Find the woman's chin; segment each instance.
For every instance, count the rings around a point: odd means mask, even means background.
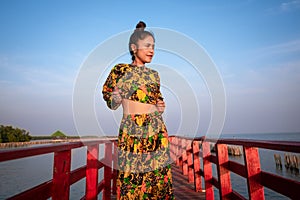
[[[146,63],[150,63],[152,60],[153,59],[148,59],[144,62]]]

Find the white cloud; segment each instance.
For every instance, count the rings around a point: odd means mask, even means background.
[[[290,11],[295,9],[299,9],[300,7],[300,2],[299,0],[295,0],[293,1],[285,2],[281,3],[280,8],[280,10],[285,12]]]
[[[296,87],[300,84],[300,60],[292,61],[270,65],[266,67],[258,68],[253,68],[244,71],[237,74],[234,79],[228,79],[226,82],[229,87],[236,88],[231,91],[235,93],[238,92],[244,94],[251,91],[252,94],[258,94],[263,93],[267,94],[271,92],[270,89],[275,88],[280,89],[288,94],[292,89],[295,93],[297,90],[300,94],[300,87]],[[295,95],[297,94],[290,93],[290,95]],[[289,98],[289,96],[286,97]]]
[[[234,78],[226,79],[225,84],[228,99],[227,118],[224,131],[229,133],[236,132],[285,132],[283,131],[291,132],[300,130],[299,120],[300,114],[300,60],[279,63],[270,65],[266,67],[256,68],[252,68],[237,73]]]
[[[72,100],[73,84],[75,80],[77,71],[76,67],[68,64],[62,64],[58,66],[50,62],[46,63],[42,63],[43,59],[39,60],[40,63],[34,60],[12,56],[2,56],[0,58],[0,90],[1,94],[0,103],[0,124],[9,124],[27,129],[33,134],[36,135],[48,134],[58,129],[62,130],[70,134],[75,134],[72,115]],[[48,67],[52,65],[54,67]]]
[[[32,60],[28,60],[15,56],[8,57],[2,55],[0,58],[0,71],[3,76],[0,76],[1,86],[0,90],[6,90],[6,87],[9,87],[10,89],[22,91],[26,90],[27,94],[33,94],[50,95],[50,94],[55,96],[67,93],[70,94],[72,93],[73,84],[76,77],[77,70],[73,66],[69,66],[62,64],[60,66],[53,64],[49,61],[49,63],[42,63],[42,61],[37,62]]]
[[[276,15],[280,14],[279,15],[291,12],[300,9],[300,0],[294,0],[290,1],[286,1],[279,4],[275,4],[275,6],[267,8],[266,11],[267,14]]]
[[[286,54],[291,53],[300,52],[300,40],[291,40],[293,41],[288,41],[284,43],[276,44],[270,46],[264,47],[255,51],[255,54],[261,57],[268,55],[268,56],[271,55],[271,56],[281,54]]]

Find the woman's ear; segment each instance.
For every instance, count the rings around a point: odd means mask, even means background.
[[[132,51],[135,53],[136,53],[137,47],[135,44],[131,44],[130,46]]]

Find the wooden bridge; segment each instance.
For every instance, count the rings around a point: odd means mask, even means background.
[[[261,170],[258,148],[283,151],[285,152],[300,153],[300,142],[257,141],[251,140],[237,140],[225,139],[219,140],[207,139],[203,137],[194,139],[173,136],[169,137],[170,145],[170,155],[174,162],[172,170],[173,175],[174,189],[176,199],[214,199],[214,188],[218,190],[218,194],[221,199],[264,199],[264,186],[276,192],[292,199],[300,199],[300,182],[269,173]],[[99,139],[86,141],[55,144],[47,146],[31,147],[19,149],[3,150],[0,151],[0,162],[51,153],[54,153],[53,172],[53,179],[36,186],[11,197],[8,199],[41,199],[66,200],[70,198],[70,186],[82,179],[86,177],[86,182],[85,195],[78,198],[91,200],[97,199],[100,194],[104,200],[115,199],[116,189],[116,169],[117,165],[116,146],[116,141]],[[78,168],[71,171],[71,150],[86,146],[87,148],[87,158],[86,165]],[[230,173],[234,173],[246,179],[247,181],[248,198],[246,198],[232,189],[232,181],[230,177]],[[236,162],[229,160],[228,151],[228,145],[239,145],[243,150],[244,160],[244,164],[240,164]],[[99,145],[104,146],[104,157],[99,160]],[[98,170],[104,167],[103,179],[98,181]],[[213,165],[215,165],[217,170],[215,178],[213,175]],[[215,153],[212,153],[212,146],[214,147]]]

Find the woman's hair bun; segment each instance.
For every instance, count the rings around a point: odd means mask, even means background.
[[[136,26],[136,30],[143,30],[147,27],[146,26],[145,22],[141,21],[139,21],[139,22]]]
[[[135,56],[132,48],[132,44],[137,45],[139,40],[144,40],[147,36],[151,36],[155,43],[155,39],[154,36],[152,32],[148,30],[144,30],[146,27],[146,23],[142,21],[139,21],[137,25],[136,24],[136,29],[134,31],[131,35],[129,41],[129,46],[128,44],[130,54],[131,54],[133,62],[135,60]]]

